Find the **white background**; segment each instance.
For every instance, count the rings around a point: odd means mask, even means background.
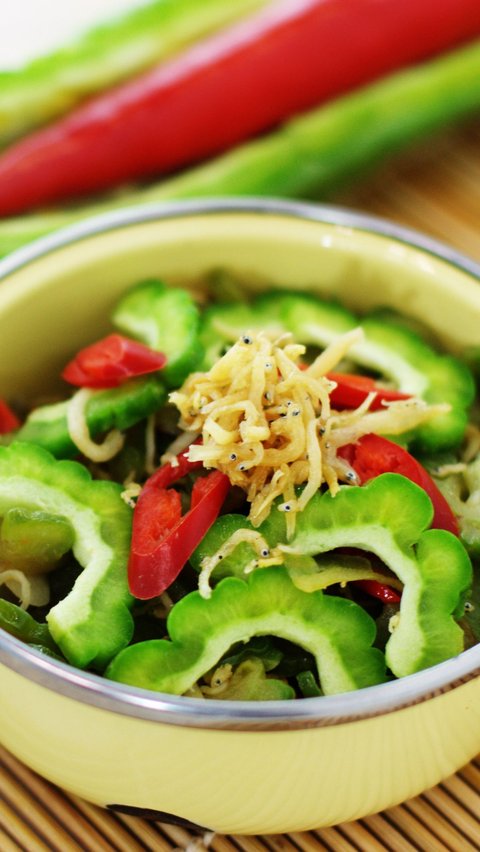
[[[85,29],[98,22],[123,13],[128,9],[144,4],[147,0],[0,0],[0,69],[14,68],[39,55],[46,53],[72,39]]]

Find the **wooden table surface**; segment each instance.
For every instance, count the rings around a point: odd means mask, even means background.
[[[329,201],[388,218],[436,237],[480,261],[480,120],[456,130],[445,133],[398,156]],[[328,850],[332,852],[411,852],[416,849],[425,852],[467,852],[480,849],[480,761],[480,757],[444,783],[403,805],[356,822],[311,832],[272,836],[244,837],[216,835],[205,840],[212,852],[266,852],[270,850],[285,852]],[[204,841],[184,829],[106,812],[59,790],[32,773],[6,752],[0,752],[0,852],[68,852],[72,850],[134,852],[142,850],[205,849]]]

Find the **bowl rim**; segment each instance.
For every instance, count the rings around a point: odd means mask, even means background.
[[[0,663],[39,685],[76,701],[122,715],[150,721],[189,727],[246,730],[284,730],[343,724],[386,714],[431,699],[480,676],[480,644],[438,665],[398,680],[352,692],[298,701],[249,702],[206,700],[162,694],[114,682],[47,657],[0,630]],[[421,233],[381,218],[338,206],[255,197],[210,199],[149,204],[102,214],[59,230],[14,252],[0,262],[0,282],[24,267],[51,253],[88,238],[126,227],[180,217],[245,213],[284,216],[366,232],[405,244],[437,258],[463,271],[480,282],[480,265],[451,247]]]

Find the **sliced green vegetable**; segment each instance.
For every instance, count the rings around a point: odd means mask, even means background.
[[[131,646],[118,654],[107,669],[106,677],[134,685],[167,693],[182,694],[188,690],[219,661],[232,645],[256,635],[272,635],[285,638],[307,649],[314,655],[325,694],[343,692],[381,682],[384,678],[383,654],[371,647],[375,637],[374,621],[353,602],[316,592],[309,594],[296,589],[284,568],[264,568],[253,573],[247,582],[234,578],[227,578],[220,582],[209,599],[202,598],[198,592],[193,592],[175,604],[168,617],[167,626],[171,640],[152,640]]]
[[[262,5],[261,0],[238,0],[234,3],[226,3],[222,0],[151,0],[141,6],[111,20],[86,33],[70,45],[50,55],[35,60],[24,68],[0,73],[0,144],[69,111],[75,104],[93,94],[132,76],[179,51],[188,44],[246,14]]]
[[[244,529],[254,530],[254,528],[244,515],[229,514],[220,515],[207,532],[191,556],[189,561],[195,570],[200,571],[202,562],[205,558],[213,556],[237,530]],[[250,543],[242,542],[227,556],[218,562],[212,573],[212,579],[216,581],[231,576],[245,579],[244,568],[257,556]]]
[[[314,674],[309,671],[305,671],[298,674],[296,678],[299,688],[304,698],[321,696],[323,694],[316,681]]]
[[[475,565],[473,576],[472,588],[469,591],[465,605],[464,613],[460,622],[466,636],[466,646],[471,647],[480,642],[480,569]]]
[[[425,466],[435,480],[437,486],[451,507],[458,520],[461,538],[469,553],[476,558],[480,558],[480,455],[468,464],[462,472],[452,473],[447,476],[438,476],[438,468],[446,464],[455,464],[459,462],[453,455],[449,458],[430,458],[424,459]]]
[[[284,564],[293,583],[302,591],[311,592],[337,584],[344,584],[355,580],[370,579],[386,582],[385,575],[373,569],[368,559],[362,556],[339,554],[332,556],[325,555],[315,560],[312,556],[285,553]],[[245,516],[233,514],[221,515],[210,528],[190,558],[190,562],[193,568],[200,573],[204,559],[214,556],[231,536],[240,529],[255,530]],[[215,583],[229,575],[245,579],[245,569],[259,556],[249,542],[240,542],[229,555],[218,561],[210,576]],[[262,526],[257,530],[264,536],[268,543],[274,546],[280,541],[285,541],[285,533],[283,517],[279,513]]]
[[[114,427],[123,431],[159,409],[166,399],[166,391],[164,386],[157,378],[150,377],[132,380],[117,388],[96,392],[86,405],[86,418],[90,434],[92,438]],[[33,410],[22,427],[15,435],[18,440],[34,443],[47,449],[54,455],[61,458],[67,458],[77,455],[78,451],[70,436],[67,423],[68,400],[63,402],[37,408]]]
[[[439,354],[416,333],[393,319],[372,317],[360,319],[339,304],[306,294],[276,292],[256,299],[250,306],[224,304],[210,308],[203,318],[201,335],[206,345],[205,369],[209,369],[222,353],[223,346],[236,340],[242,332],[266,328],[280,332],[291,331],[298,342],[324,347],[333,342],[338,336],[360,326],[366,335],[364,341],[351,347],[348,354],[349,361],[377,372],[390,381],[402,392],[419,397],[429,403],[449,403],[451,411],[437,417],[415,430],[412,442],[424,451],[438,450],[460,444],[468,421],[468,409],[474,397],[475,389],[473,378],[468,367],[453,357]]]
[[[242,662],[249,659],[254,658],[261,661],[265,672],[269,672],[275,669],[283,657],[283,653],[275,645],[271,637],[265,636],[259,636],[252,639],[246,643],[241,643],[237,649],[230,649],[230,652],[221,660],[221,664],[229,664],[233,666],[237,666]]]
[[[449,412],[436,417],[415,430],[414,443],[419,449],[426,452],[444,449],[458,445],[462,440],[468,420],[468,410],[474,398],[475,386],[472,374],[466,365],[451,356],[438,354],[413,331],[394,323],[367,317],[361,324],[365,334],[365,341],[355,346],[348,356],[361,365],[372,368],[393,381],[402,392],[418,396],[430,404],[447,403],[452,407]]]
[[[290,576],[295,585],[303,591],[310,592],[319,589],[324,589],[337,584],[343,585],[347,583],[362,580],[372,580],[382,583],[390,584],[390,578],[384,573],[373,568],[369,559],[361,556],[340,554],[322,555],[315,558],[302,555],[289,554],[286,563]],[[397,588],[398,584],[397,578],[393,578],[393,587]]]
[[[36,647],[40,647],[51,652],[58,654],[59,650],[51,635],[50,631],[47,624],[38,622],[28,613],[20,607],[6,600],[0,598],[0,628],[4,630],[11,635],[29,645]]]
[[[454,122],[480,108],[480,42],[476,41],[453,52],[400,72],[331,102],[288,123],[278,130],[242,146],[200,167],[148,188],[115,196],[99,204],[77,207],[72,210],[8,220],[0,224],[0,256],[34,239],[72,222],[107,210],[149,202],[198,197],[257,195],[303,197],[308,194],[323,198],[358,173],[416,139]]]
[[[480,557],[480,455],[467,465],[462,477],[463,481],[462,495],[463,499],[467,493],[466,499],[462,500],[459,520],[462,539],[470,553],[477,558]]]
[[[465,595],[471,584],[472,570],[466,550],[454,535],[443,530],[429,530],[433,515],[432,502],[421,488],[399,474],[383,474],[364,486],[345,486],[333,499],[330,492],[317,493],[297,516],[295,534],[287,547],[284,514],[274,510],[258,530],[270,546],[284,545],[286,554],[285,569],[291,573],[292,581],[306,591],[329,585],[329,581],[342,582],[359,579],[364,566],[345,563],[343,556],[327,565],[318,565],[312,557],[343,547],[357,548],[378,556],[404,585],[398,622],[391,624],[392,634],[386,648],[387,663],[394,674],[399,677],[423,669],[454,656],[463,649],[463,632],[455,620],[463,611]],[[199,558],[215,554],[219,533],[250,526],[242,516],[224,516],[213,525],[192,561],[193,566],[199,568]],[[243,543],[214,568],[213,579],[229,571],[241,577],[246,565],[252,561],[253,548]]]
[[[112,318],[113,324],[125,334],[138,340],[155,350],[163,352],[167,357],[167,363],[162,372],[162,378],[171,387],[179,387],[188,375],[200,362],[202,355],[199,339],[200,314],[198,308],[190,294],[181,288],[169,288],[159,280],[150,280],[139,284],[124,295],[114,312]]]
[[[33,649],[49,657],[61,662],[66,662],[66,661],[62,654],[58,651],[54,651],[47,646],[33,643],[29,645]]]
[[[383,474],[362,487],[343,487],[334,499],[329,492],[314,497],[298,518],[296,532],[291,544],[292,550],[309,556],[344,546],[359,548],[375,554],[394,572],[404,585],[398,622],[391,625],[392,635],[386,646],[386,659],[391,670],[398,677],[426,668],[454,656],[463,650],[463,633],[455,620],[463,609],[465,595],[471,584],[472,574],[471,564],[464,547],[454,535],[443,530],[429,530],[433,512],[431,502],[421,488],[398,474]]]
[[[246,303],[221,303],[206,308],[202,313],[201,321],[200,338],[205,351],[203,362],[200,369],[206,371],[212,367],[228,347],[236,341],[240,335],[248,331],[265,331],[283,333],[284,325],[279,318],[273,297],[272,302],[265,311],[259,299],[253,305]]]
[[[209,370],[222,354],[224,347],[235,342],[243,332],[264,330],[280,334],[286,331],[291,331],[298,342],[311,342],[323,347],[332,342],[337,336],[346,332],[357,326],[358,322],[352,313],[334,301],[327,301],[308,294],[300,294],[287,291],[273,291],[256,299],[250,304],[244,303],[238,304],[228,303],[215,305],[205,310],[202,315],[201,338],[206,350],[203,369]]]
[[[284,681],[267,676],[261,660],[253,657],[240,663],[231,676],[226,687],[212,694],[212,698],[223,700],[253,700],[257,701],[274,700],[287,700],[295,698],[295,690]]]
[[[42,511],[33,511],[17,508],[12,508],[7,511],[0,523],[0,564],[2,568],[6,567],[24,571],[30,575],[44,572],[49,568],[53,568],[62,556],[72,548],[74,539],[73,530],[68,520],[62,517],[54,516]]]
[[[50,610],[47,620],[51,635],[69,662],[81,668],[91,665],[101,670],[113,656],[131,640],[133,623],[129,610],[132,600],[128,588],[126,567],[128,558],[131,529],[131,511],[120,497],[121,485],[108,481],[94,481],[85,467],[75,462],[59,461],[39,446],[17,442],[8,447],[0,447],[0,517],[13,508],[33,512],[39,508],[51,516],[57,516],[70,524],[74,535],[72,551],[83,569],[70,593]]]

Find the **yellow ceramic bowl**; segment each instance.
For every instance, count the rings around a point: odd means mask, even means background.
[[[350,694],[293,702],[206,702],[157,694],[103,680],[45,658],[3,633],[0,639],[0,731],[3,744],[32,768],[59,785],[97,804],[159,812],[164,820],[173,815],[221,832],[270,833],[303,830],[354,819],[408,799],[452,773],[480,751],[480,645],[432,669],[403,679]],[[455,352],[480,341],[480,268],[438,244],[378,220],[335,209],[256,200],[190,203],[122,212],[72,228],[21,251],[0,264],[0,396],[37,395],[50,388],[52,380],[73,350],[107,332],[109,311],[121,292],[133,283],[153,274],[175,284],[198,282],[215,267],[231,267],[255,290],[275,287],[301,288],[338,297],[356,310],[387,304],[427,323],[446,347]]]

